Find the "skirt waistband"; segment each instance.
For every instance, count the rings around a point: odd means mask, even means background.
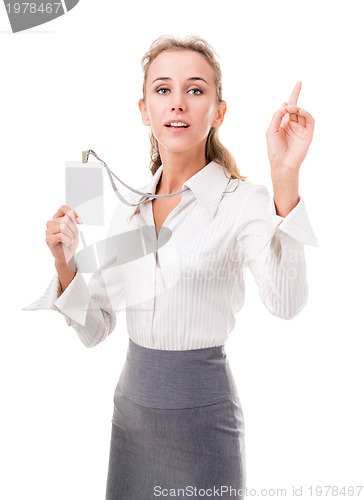
[[[225,352],[225,345],[189,350],[167,350],[153,349],[138,345],[129,338],[129,343],[125,363],[118,382],[115,393],[115,400],[120,393],[122,394],[140,405],[163,409],[173,409],[205,406],[238,397],[236,387]]]

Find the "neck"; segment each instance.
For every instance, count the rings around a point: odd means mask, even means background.
[[[156,194],[169,194],[181,190],[184,183],[208,164],[204,151],[202,153],[196,154],[177,153],[168,151],[161,151],[160,147],[160,154],[163,167],[162,174],[157,186]]]

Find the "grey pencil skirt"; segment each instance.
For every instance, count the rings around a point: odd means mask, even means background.
[[[190,350],[162,350],[143,347],[129,339],[129,343],[125,363],[115,390],[106,491],[106,500],[149,500],[159,497],[169,499],[179,497],[244,498],[246,483],[245,460],[245,427],[243,414],[235,383],[227,359],[224,345]]]

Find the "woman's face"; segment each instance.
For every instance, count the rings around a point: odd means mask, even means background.
[[[206,139],[211,127],[217,127],[222,124],[226,109],[226,102],[218,103],[217,100],[213,69],[203,55],[195,51],[183,49],[162,51],[150,65],[146,81],[146,103],[141,99],[139,103],[143,123],[151,128],[153,133],[159,144],[159,148],[175,152],[187,151],[193,149],[205,148]],[[180,127],[166,126],[171,122],[183,122],[189,127]]]

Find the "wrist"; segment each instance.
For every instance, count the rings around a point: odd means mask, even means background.
[[[64,262],[60,262],[55,260],[54,264],[57,271],[58,272],[62,272],[62,274],[66,274],[73,275],[77,270],[74,259],[73,257],[68,263]]]
[[[299,177],[299,171],[295,169],[282,167],[283,166],[277,167],[271,167],[271,178],[273,183],[280,184],[294,185],[298,185]]]

